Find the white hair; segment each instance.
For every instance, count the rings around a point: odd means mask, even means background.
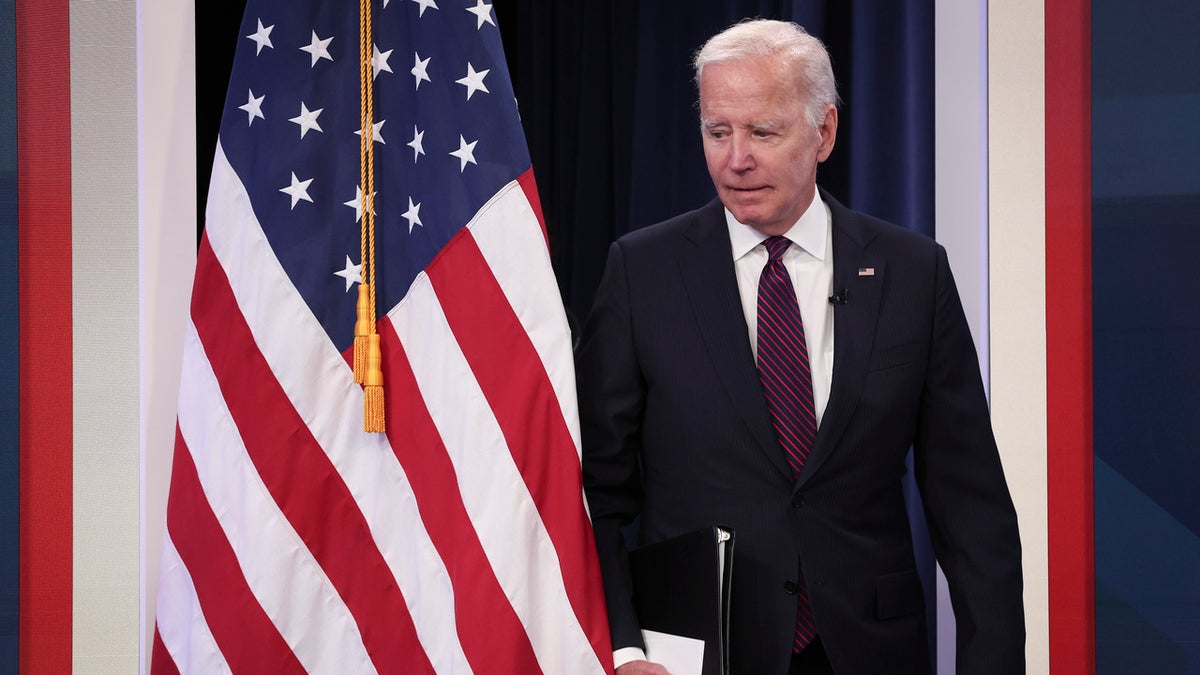
[[[823,123],[828,106],[837,106],[839,102],[829,54],[824,44],[799,25],[792,22],[763,19],[749,19],[735,24],[709,39],[696,54],[693,61],[697,86],[705,65],[765,57],[781,57],[790,61],[790,67],[794,69],[800,89],[806,96],[805,106],[808,122],[817,128]]]

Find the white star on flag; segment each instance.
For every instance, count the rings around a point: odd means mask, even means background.
[[[382,120],[372,124],[372,140],[386,145],[386,143],[381,134],[381,128],[386,122],[386,120]],[[355,130],[355,135],[361,136],[361,130]]]
[[[248,115],[248,126],[251,125],[255,117],[266,120],[261,108],[262,104],[265,98],[265,93],[263,96],[255,97],[252,90],[248,90],[248,101],[243,105],[238,107],[238,109],[246,111]]]
[[[420,131],[414,123],[414,138],[408,143],[406,145],[412,148],[414,153],[414,162],[415,164],[419,155],[424,155],[423,143],[424,131]]]
[[[419,11],[418,16],[423,18],[424,11],[428,8],[439,9],[435,1],[436,0],[412,0],[419,5]]]
[[[316,32],[312,30],[311,42],[309,45],[300,47],[299,49],[308,53],[311,55],[311,67],[314,67],[320,59],[324,58],[332,61],[332,57],[328,51],[328,46],[334,37],[323,39],[319,38]]]
[[[356,186],[356,195],[352,200],[342,203],[346,206],[354,208],[355,212],[355,221],[359,222],[361,219],[364,206],[364,194],[361,188],[361,184],[360,186]],[[377,191],[372,193],[373,199],[377,192]],[[372,214],[376,213],[372,208]]]
[[[466,76],[457,80],[456,83],[463,85],[467,88],[467,99],[469,100],[475,91],[482,91],[485,93],[490,93],[483,81],[484,77],[490,72],[490,68],[480,71],[475,71],[472,64],[468,62]]]
[[[408,210],[401,216],[409,222],[409,233],[412,233],[414,226],[419,225],[423,227],[419,214],[421,203],[414,204],[411,195],[408,199]]]
[[[323,132],[323,130],[317,121],[317,118],[324,109],[308,110],[305,103],[301,101],[301,110],[299,115],[288,120],[299,125],[301,139],[310,130],[315,130],[319,132]]]
[[[345,289],[347,293],[354,284],[362,282],[361,273],[362,264],[354,265],[348,255],[345,257],[345,268],[341,270],[334,272],[335,276],[343,277],[345,280]]]
[[[448,154],[457,158],[460,160],[460,173],[465,171],[465,167],[468,163],[477,164],[473,152],[478,140],[467,143],[464,138],[460,133],[460,146],[457,151],[452,151]]]
[[[387,61],[394,50],[389,49],[385,52],[380,52],[377,45],[373,45],[373,54],[371,58],[371,63],[373,70],[373,79],[376,78],[381,71],[393,73]]]
[[[423,60],[420,58],[418,53],[414,52],[414,66],[410,72],[415,78],[415,89],[419,90],[420,85],[422,80],[432,82],[427,73],[428,66],[432,57],[428,57]]]
[[[295,172],[291,172],[291,184],[283,188],[280,188],[279,191],[289,195],[291,198],[291,209],[294,209],[299,200],[303,200],[312,203],[312,198],[308,195],[307,188],[313,182],[312,178],[302,181],[297,178]]]
[[[492,5],[483,2],[483,0],[477,0],[477,4],[473,7],[466,7],[466,11],[470,12],[476,15],[478,23],[477,30],[482,28],[485,23],[496,25],[491,16]]]
[[[264,46],[269,47],[273,49],[273,45],[270,38],[270,34],[274,28],[274,25],[264,27],[260,18],[258,19],[256,32],[245,37],[252,40],[256,43],[256,55],[260,54]]]

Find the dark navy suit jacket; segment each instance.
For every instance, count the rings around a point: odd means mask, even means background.
[[[839,673],[930,673],[922,593],[901,486],[910,446],[934,548],[948,580],[957,624],[959,673],[1023,673],[1024,647],[1021,558],[1016,518],[994,440],[974,346],[943,248],[927,237],[854,211],[821,193],[832,212],[834,289],[846,289],[846,303],[835,306],[834,365],[830,397],[811,455],[795,480],[773,430],[756,371],[737,288],[723,206],[717,201],[614,242],[578,356],[584,479],[602,568],[614,648],[642,645],[633,608],[622,528],[640,516],[639,541],[644,544],[718,523],[736,530],[731,609],[731,659],[733,673],[764,675],[787,673],[796,613],[795,581],[802,566],[819,630],[832,663]]]

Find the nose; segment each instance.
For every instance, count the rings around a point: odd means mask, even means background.
[[[731,140],[729,166],[731,170],[738,173],[742,173],[750,170],[754,168],[755,162],[751,146],[751,139],[746,136],[739,134],[734,134]]]

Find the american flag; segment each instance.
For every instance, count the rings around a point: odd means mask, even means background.
[[[478,673],[611,673],[611,650],[590,525],[582,498],[577,417],[569,331],[552,270],[530,163],[492,7],[481,0],[378,0],[374,8],[371,62],[374,90],[376,255],[387,433],[363,432],[363,392],[349,366],[362,265],[359,238],[364,189],[359,180],[359,17],[357,4],[338,0],[250,0],[243,23],[216,152],[186,339],[151,672]]]

